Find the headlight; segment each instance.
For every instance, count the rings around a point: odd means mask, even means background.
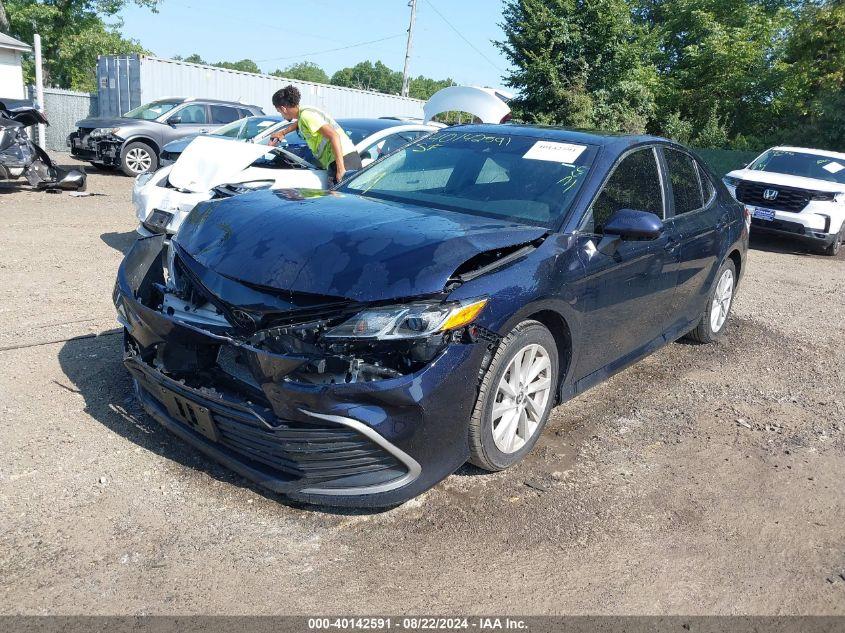
[[[275,180],[261,180],[242,183],[228,184],[217,186],[213,190],[223,197],[229,197],[253,191],[270,189],[275,184]]]
[[[91,131],[90,136],[94,138],[98,138],[107,136],[115,134],[120,130],[117,126],[112,128],[96,128]]]
[[[155,175],[153,172],[147,172],[137,176],[135,180],[135,187],[141,187],[148,183]]]
[[[453,303],[419,303],[366,309],[329,331],[325,336],[332,338],[387,339],[401,339],[425,337],[437,332],[455,329],[472,323],[487,303],[487,298]]]
[[[734,177],[726,176],[724,177],[723,178],[723,182],[728,186],[732,187],[736,187],[739,183],[741,179]]]

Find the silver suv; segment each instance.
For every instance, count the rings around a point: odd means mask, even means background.
[[[159,165],[159,151],[164,145],[185,136],[205,133],[244,117],[265,114],[258,106],[211,99],[183,98],[168,98],[155,101],[138,107],[117,118],[90,118],[76,122],[77,130],[69,135],[67,143],[74,157],[86,161],[99,168],[120,167],[125,174],[135,176],[142,173],[155,171]]]

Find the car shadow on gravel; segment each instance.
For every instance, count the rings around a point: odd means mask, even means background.
[[[218,464],[167,431],[141,409],[134,397],[131,379],[122,362],[122,330],[114,329],[93,337],[78,337],[65,342],[58,354],[61,369],[72,385],[60,385],[79,394],[85,399],[85,412],[108,430],[125,438],[140,447],[187,468],[201,472],[221,482],[247,490],[290,508],[340,516],[377,514],[392,509],[353,509],[301,504],[261,488]]]
[[[100,239],[106,244],[112,248],[126,255],[136,240],[138,239],[139,235],[135,230],[121,233],[118,232],[104,233],[100,235]]]

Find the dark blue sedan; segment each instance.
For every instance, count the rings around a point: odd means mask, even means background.
[[[400,503],[430,488],[467,461],[494,472],[521,460],[535,444],[553,408],[683,335],[705,344],[722,336],[745,262],[749,227],[742,208],[704,164],[686,148],[657,137],[604,135],[516,125],[474,125],[449,128],[397,150],[328,192],[303,190],[263,191],[201,204],[188,217],[167,249],[161,236],[139,239],[119,269],[114,299],[125,333],[125,361],[145,410],[179,437],[251,480],[298,500],[335,505],[384,506]]]

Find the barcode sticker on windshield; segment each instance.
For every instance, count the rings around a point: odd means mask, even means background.
[[[823,166],[823,169],[833,174],[837,173],[845,168],[842,164],[832,161]]]
[[[538,141],[523,155],[525,159],[549,161],[552,162],[573,164],[576,160],[586,148],[586,146],[573,144],[547,141]]]

